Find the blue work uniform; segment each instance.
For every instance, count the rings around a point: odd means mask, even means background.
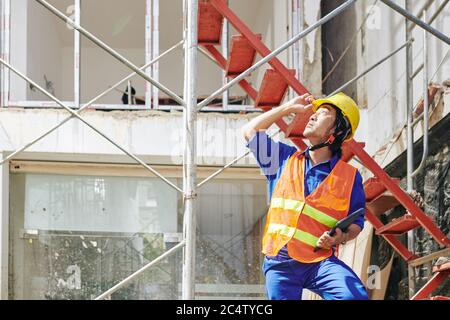
[[[276,300],[301,300],[303,287],[319,295],[326,300],[368,300],[366,289],[352,269],[334,255],[322,261],[313,263],[302,263],[288,256],[287,246],[284,246],[275,257],[268,256],[264,257],[263,269],[266,279],[266,289],[268,298]],[[298,150],[294,147],[273,140],[264,132],[258,132],[248,141],[247,146],[255,157],[261,169],[268,181],[268,190],[270,198],[289,157]],[[303,152],[305,156],[304,188],[306,196],[313,192],[317,187],[329,174],[339,159],[336,153],[331,159],[312,166],[309,155],[309,150],[307,149]],[[350,213],[365,207],[365,195],[361,176],[358,171],[355,176],[350,202]],[[353,222],[363,228],[364,224],[364,217],[363,215]]]

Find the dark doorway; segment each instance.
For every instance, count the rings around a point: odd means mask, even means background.
[[[357,63],[356,65],[357,54],[356,39],[353,39],[356,29],[356,21],[355,4],[345,10],[322,26],[322,65],[323,93],[327,95],[333,92],[343,84],[355,76],[357,71]],[[322,17],[329,13],[346,1],[341,0],[327,0],[321,2],[321,13]],[[357,98],[356,93],[356,83],[349,86],[343,90],[345,93],[355,99]],[[338,59],[344,54],[342,59],[337,65]]]

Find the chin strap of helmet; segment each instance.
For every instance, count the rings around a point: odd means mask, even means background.
[[[335,138],[334,134],[330,136],[328,140],[319,144],[313,145],[309,147],[310,152],[311,151],[328,146],[329,146],[334,142],[336,138]]]

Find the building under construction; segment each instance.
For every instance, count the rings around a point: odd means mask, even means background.
[[[359,276],[373,300],[450,299],[450,173],[450,64],[449,60],[450,8],[447,0],[163,0],[0,0],[0,153],[2,166],[0,172],[0,297],[8,299],[266,299],[261,243],[269,201],[266,179],[248,149],[239,129],[258,115],[306,92],[322,98],[341,91],[352,97],[360,107],[361,122],[354,138],[344,143],[342,158],[358,169],[364,180],[366,207],[364,229],[357,238],[339,247],[337,254]],[[283,118],[268,130],[274,139],[304,150],[309,143],[302,135],[307,121],[294,116]],[[409,194],[414,189],[423,196],[424,206],[419,206]],[[304,289],[303,299],[321,299]]]

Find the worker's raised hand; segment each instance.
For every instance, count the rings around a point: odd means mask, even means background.
[[[328,232],[324,232],[317,242],[316,246],[324,249],[328,249],[332,247],[334,245],[342,243],[344,239],[343,233],[338,227],[336,230],[336,234],[333,236],[329,236]]]
[[[310,94],[308,93],[301,96],[292,99],[281,106],[285,109],[287,114],[294,113],[302,113],[306,114],[312,110],[312,101],[316,99]]]

